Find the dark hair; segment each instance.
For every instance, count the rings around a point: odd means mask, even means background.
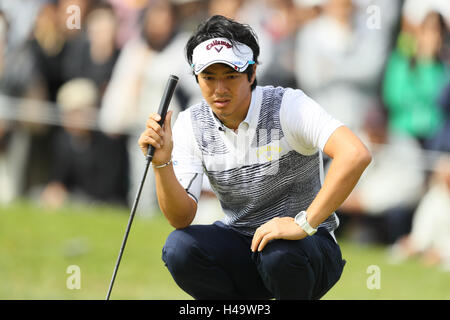
[[[140,30],[140,34],[143,39],[148,46],[149,47],[157,51],[162,51],[174,37],[177,32],[177,19],[178,13],[177,8],[173,2],[169,0],[157,0],[155,1],[151,1],[140,14],[139,19],[141,28]],[[153,12],[162,9],[167,9],[170,13],[174,22],[173,29],[166,39],[163,40],[159,43],[151,40],[148,34],[148,23],[150,19],[150,16]]]
[[[420,26],[420,27],[424,28],[423,27],[428,21],[428,20],[433,18],[433,16],[436,16],[439,29],[439,35],[440,33],[442,43],[440,51],[436,53],[435,57],[433,58],[439,63],[443,63],[445,51],[443,47],[444,47],[444,41],[445,41],[448,34],[447,27],[444,16],[439,12],[437,11],[429,11],[423,20]],[[410,59],[410,63],[409,65],[411,69],[415,69],[417,65],[417,56],[415,55]]]
[[[239,23],[233,20],[220,15],[214,15],[204,22],[200,24],[188,41],[186,45],[186,57],[190,66],[192,63],[192,57],[195,47],[204,41],[215,38],[226,38],[233,44],[237,42],[243,43],[252,49],[253,53],[253,61],[258,65],[258,58],[260,50],[256,34],[249,25]],[[251,65],[244,71],[247,74],[249,82],[251,80],[254,70]],[[257,84],[256,77],[251,86],[251,91],[255,88]]]

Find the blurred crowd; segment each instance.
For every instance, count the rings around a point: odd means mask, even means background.
[[[427,264],[450,265],[450,1],[446,0],[90,0],[0,0],[0,206],[22,197],[34,199],[47,208],[57,208],[71,201],[114,204],[131,207],[146,162],[137,145],[137,137],[144,127],[148,113],[156,111],[169,74],[177,74],[180,79],[171,107],[176,114],[202,98],[184,56],[184,47],[196,24],[212,15],[220,14],[250,25],[258,36],[261,52],[257,74],[258,84],[299,88],[318,102],[322,107],[357,133],[372,151],[373,161],[350,196],[338,212],[341,222],[338,237],[346,235],[362,243],[373,242],[391,245],[395,257],[421,256]],[[157,206],[153,180],[149,173],[139,207],[141,212],[153,212]],[[203,210],[207,215],[218,208],[206,188]]]

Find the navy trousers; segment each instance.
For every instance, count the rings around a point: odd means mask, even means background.
[[[250,248],[252,237],[244,236],[219,221],[211,225],[195,225],[173,231],[167,239],[162,254],[162,258],[178,286],[194,298],[201,299],[319,299],[338,281],[342,273],[345,262],[342,258],[340,248],[326,229],[320,227],[316,234],[300,240],[274,240],[268,243],[261,252],[252,252]]]

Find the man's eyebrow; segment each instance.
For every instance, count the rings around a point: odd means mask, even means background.
[[[232,69],[226,72],[224,73],[227,74],[240,73],[237,71]]]
[[[230,67],[229,66],[229,70],[223,73],[224,74],[228,75],[229,74],[239,73],[239,72],[235,70]],[[208,75],[216,75],[216,73],[205,70],[204,70],[200,73],[203,74],[201,73]]]

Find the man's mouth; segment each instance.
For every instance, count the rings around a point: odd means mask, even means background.
[[[214,103],[217,107],[223,107],[227,106],[230,102],[232,100],[228,99],[216,99],[215,98]]]

